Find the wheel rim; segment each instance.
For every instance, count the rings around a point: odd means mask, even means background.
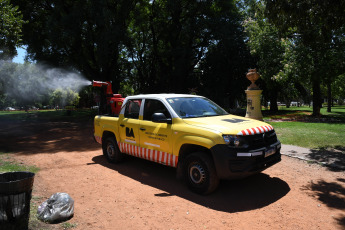
[[[196,184],[200,184],[204,182],[206,177],[206,175],[205,171],[201,165],[197,164],[193,164],[190,168],[189,172],[189,176],[192,182]]]
[[[107,154],[109,158],[114,158],[115,154],[115,148],[114,147],[110,142],[107,146]]]

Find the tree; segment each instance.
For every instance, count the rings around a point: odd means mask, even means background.
[[[220,85],[211,85],[221,89],[216,97],[221,100],[225,94],[234,102],[237,96],[238,89],[242,88],[245,72],[248,68],[248,52],[243,41],[243,30],[240,23],[241,18],[234,0],[209,0],[201,1],[179,0],[103,0],[49,1],[40,0],[32,3],[22,0],[17,2],[24,15],[24,19],[30,22],[23,27],[24,42],[28,47],[29,58],[56,66],[71,68],[80,72],[90,80],[113,80],[113,92],[119,92],[120,87],[126,87],[125,91],[129,92],[133,89],[137,93],[156,93],[163,92],[186,93],[190,92],[207,93],[213,92],[208,87],[207,83],[215,79]],[[218,63],[214,61],[218,55],[225,59]],[[211,72],[217,71],[216,75]],[[241,86],[237,86],[238,81]]]
[[[9,0],[0,0],[0,59],[11,58],[17,54],[16,50],[16,46],[20,44],[21,40],[21,30],[24,23],[22,16],[17,6],[11,5]]]
[[[243,41],[243,32],[240,22],[241,18],[234,1],[206,1],[170,0],[166,1],[155,0],[153,1],[141,1],[133,12],[133,19],[130,25],[131,43],[128,47],[129,57],[132,61],[134,66],[133,75],[135,90],[141,92],[165,92],[186,93],[195,92],[209,96],[222,104],[227,100],[236,101],[238,89],[244,89],[243,85],[245,72],[248,68],[248,52]]]
[[[130,54],[136,69],[138,87],[140,91],[149,92],[156,92],[162,90],[169,92],[188,92],[188,88],[197,87],[195,76],[193,75],[195,67],[204,56],[206,49],[210,44],[216,23],[220,22],[216,12],[223,16],[225,9],[220,5],[225,1],[212,1],[164,0],[156,0],[152,1],[141,1],[133,13],[132,32],[132,42],[129,48]],[[214,26],[210,23],[214,20]]]
[[[128,38],[127,30],[129,22],[129,16],[131,11],[136,4],[136,0],[86,0],[48,1],[41,0],[33,2],[29,1],[20,0],[15,2],[23,13],[24,19],[30,22],[23,27],[23,41],[28,46],[27,51],[30,59],[50,64],[50,65],[74,69],[79,71],[90,80],[113,81],[113,89],[116,93],[119,89],[120,83],[124,78],[123,73],[120,69],[121,60],[121,53]]]
[[[308,0],[265,0],[266,4],[266,15],[270,21],[278,28],[282,37],[295,37],[309,54],[309,64],[311,72],[307,73],[313,88],[313,116],[320,116],[321,100],[321,89],[322,77],[325,76],[325,71],[327,64],[327,58],[325,54],[331,49],[337,50],[344,53],[344,46],[339,44],[344,33],[345,17],[344,11],[345,7],[345,2],[341,0],[328,1]]]
[[[278,92],[281,92],[283,88],[279,80],[275,77],[284,66],[281,62],[283,59],[283,54],[285,50],[284,41],[280,39],[278,29],[267,21],[264,15],[265,5],[262,1],[248,1],[250,7],[246,11],[246,19],[243,24],[248,37],[247,43],[250,48],[252,54],[257,60],[257,66],[261,75],[261,76],[265,83],[264,95],[268,95],[270,102],[270,111],[278,111],[277,101],[278,99]]]

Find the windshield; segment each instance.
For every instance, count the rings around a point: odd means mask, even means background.
[[[217,105],[213,102],[206,98],[194,97],[178,97],[174,98],[167,98],[167,100],[170,105],[180,118],[186,118],[205,117],[212,116],[227,115],[228,113],[223,109]]]

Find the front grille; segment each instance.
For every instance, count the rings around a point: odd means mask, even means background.
[[[274,130],[261,134],[258,134],[245,136],[243,137],[245,141],[248,145],[249,149],[255,149],[262,148],[268,146],[277,142],[277,138],[276,134]]]

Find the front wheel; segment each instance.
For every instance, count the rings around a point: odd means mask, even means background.
[[[120,152],[115,138],[113,137],[107,137],[103,143],[102,141],[102,147],[104,156],[105,156],[110,163],[118,163],[122,161],[124,154]]]
[[[184,162],[184,178],[187,185],[192,191],[197,193],[205,195],[210,193],[214,191],[218,187],[219,183],[219,179],[216,172],[212,158],[204,152],[196,152],[187,156]]]

